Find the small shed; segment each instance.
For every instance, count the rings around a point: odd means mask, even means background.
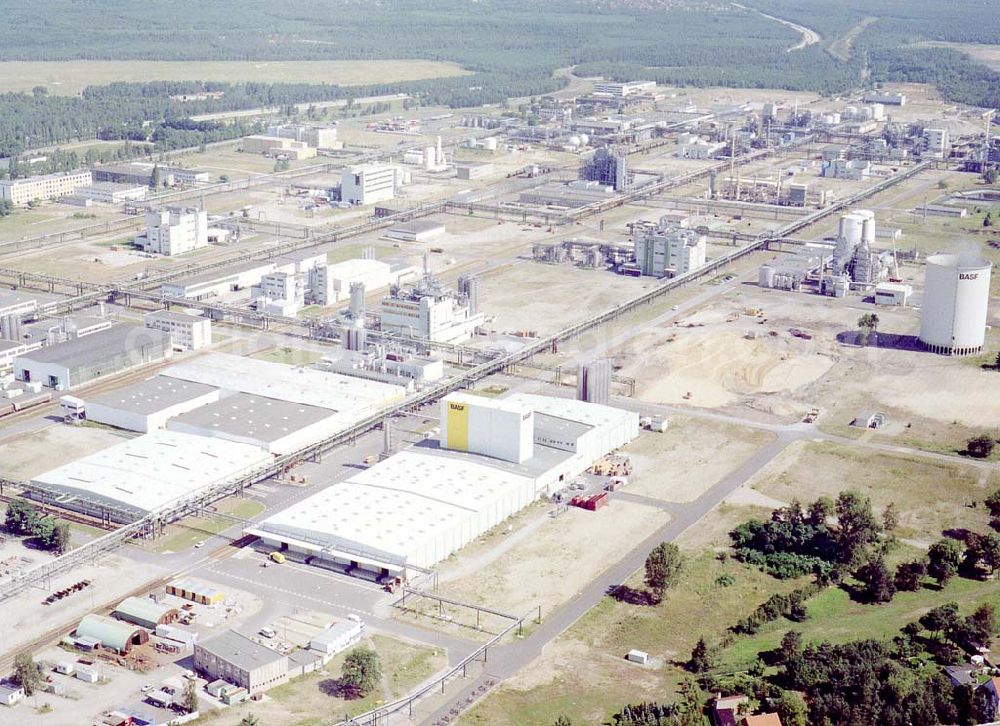
[[[24,689],[21,686],[5,683],[0,685],[0,704],[7,706],[13,706],[25,697]]]
[[[647,652],[634,649],[629,651],[626,657],[627,660],[636,663],[644,665],[648,664],[649,657]]]
[[[225,598],[224,592],[196,578],[183,578],[169,583],[166,587],[166,593],[172,595],[204,605],[213,605],[223,602]]]
[[[873,429],[877,430],[883,428],[888,422],[888,418],[886,414],[882,412],[872,411],[862,411],[855,416],[850,425],[856,428]]]
[[[335,623],[330,627],[313,637],[309,643],[309,650],[317,651],[326,656],[331,656],[344,650],[352,645],[361,638],[363,625],[352,620],[343,620]]]
[[[72,675],[75,670],[75,665],[72,661],[62,660],[56,663],[55,670],[58,673],[66,675]]]
[[[178,610],[166,604],[158,603],[149,598],[128,597],[119,604],[112,614],[116,618],[151,630],[155,629],[158,625],[172,623],[178,616]]]
[[[99,669],[94,666],[82,665],[76,668],[75,677],[80,680],[89,683],[97,683],[100,679],[101,675]]]
[[[150,692],[146,696],[146,700],[153,705],[163,708],[168,708],[172,706],[175,698],[170,694],[162,690],[155,690]]]
[[[101,647],[111,649],[121,653],[127,653],[133,645],[140,645],[148,641],[148,633],[141,628],[107,617],[92,614],[88,614],[81,621],[76,630],[76,636],[78,640],[82,638],[91,638],[100,643]]]

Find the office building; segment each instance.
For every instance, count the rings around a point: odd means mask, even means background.
[[[691,229],[674,224],[664,217],[658,224],[646,222],[639,223],[635,228],[635,257],[643,275],[658,277],[673,277],[698,269],[706,263],[706,237]]]
[[[163,331],[169,334],[172,347],[176,350],[191,351],[200,349],[212,343],[211,320],[201,315],[196,315],[163,310],[144,315],[144,324],[147,328],[151,328]]]
[[[208,224],[206,211],[193,208],[169,208],[165,210],[149,212],[146,216],[146,232],[134,239],[134,244],[146,252],[168,256],[179,255],[208,246]]]
[[[656,85],[656,81],[634,81],[626,82],[604,81],[600,81],[594,84],[593,91],[593,95],[607,96],[615,98],[625,98],[635,95],[648,95],[655,91]]]
[[[246,689],[252,696],[288,681],[289,658],[241,634],[230,630],[194,645],[194,664],[197,671],[203,674],[210,680],[220,679]]]
[[[25,206],[30,202],[50,200],[71,195],[80,188],[90,186],[93,182],[91,171],[76,171],[66,173],[52,174],[21,179],[5,180],[0,180],[0,199],[7,200],[14,206]]]
[[[64,201],[72,202],[77,200],[105,204],[119,205],[131,201],[141,201],[145,199],[149,190],[148,185],[122,184],[111,182],[96,182],[89,186],[80,187]]]
[[[335,149],[342,148],[343,144],[337,138],[338,131],[336,127],[328,127],[294,124],[268,126],[266,136],[271,137],[289,139],[306,144],[314,149]]]
[[[342,173],[341,194],[341,201],[350,204],[365,205],[393,199],[402,183],[402,172],[391,165],[381,164],[367,164],[345,168]]]

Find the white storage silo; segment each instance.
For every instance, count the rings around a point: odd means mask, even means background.
[[[948,355],[971,355],[981,353],[983,348],[990,290],[991,264],[975,252],[964,252],[960,254],[935,254],[927,258],[924,294],[921,313],[920,341],[932,352]]]
[[[764,288],[773,288],[775,285],[776,270],[770,265],[766,264],[761,266],[758,277],[758,286]]]

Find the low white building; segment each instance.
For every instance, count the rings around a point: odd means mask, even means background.
[[[254,286],[259,284],[263,276],[275,270],[276,266],[275,262],[249,262],[233,265],[222,270],[212,270],[162,284],[160,288],[161,295],[178,299],[199,300],[218,297],[224,297],[228,294],[242,292],[249,293]]]
[[[16,379],[28,383],[35,382],[57,390],[72,390],[93,381],[169,358],[172,352],[168,335],[160,331],[133,325],[121,324],[84,336],[76,337],[23,354],[14,360]]]
[[[163,331],[169,333],[172,346],[176,349],[187,351],[198,350],[212,343],[212,325],[211,320],[201,315],[174,312],[167,310],[152,312],[144,317],[144,323],[146,327]]]
[[[363,624],[352,619],[344,619],[336,622],[326,629],[312,638],[309,643],[309,649],[320,653],[325,657],[330,657],[352,646],[361,639],[364,629]]]
[[[154,377],[107,393],[85,398],[85,415],[88,420],[122,429],[145,433],[164,428],[169,419],[219,400],[221,391],[217,387],[161,376]]]
[[[197,209],[168,208],[146,214],[146,232],[134,239],[134,244],[146,252],[168,256],[179,255],[208,246],[208,223],[206,211]]]
[[[80,187],[73,193],[72,198],[87,200],[97,203],[116,205],[125,203],[129,201],[140,201],[145,199],[149,190],[148,186],[128,184],[120,184],[112,182],[98,182],[88,186]]]
[[[96,516],[109,516],[116,521],[144,516],[203,493],[210,488],[238,478],[271,463],[272,457],[267,451],[256,446],[212,438],[159,430],[155,430],[36,476],[32,481],[36,488],[49,492],[49,497],[58,499],[60,506]],[[45,498],[37,491],[33,491],[32,497]]]
[[[874,296],[875,304],[904,306],[908,304],[910,296],[912,295],[912,286],[900,283],[883,282],[876,285]]]
[[[426,242],[436,238],[445,233],[446,229],[443,224],[426,220],[418,220],[410,222],[403,223],[390,228],[385,235],[388,239],[411,242]]]
[[[628,82],[606,81],[598,81],[593,88],[593,94],[607,96],[617,98],[625,98],[635,95],[650,94],[654,92],[656,88],[656,81],[632,81]]]
[[[338,413],[345,427],[362,419],[403,398],[406,392],[402,386],[360,379],[303,367],[297,367],[269,361],[227,354],[208,354],[173,365],[163,371],[162,375],[255,395],[330,409]]]

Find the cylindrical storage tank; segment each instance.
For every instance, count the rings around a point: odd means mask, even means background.
[[[775,283],[775,269],[769,265],[762,265],[759,271],[758,283],[761,288],[773,288]]]
[[[839,236],[853,245],[859,244],[863,237],[863,233],[864,217],[858,213],[852,212],[842,216],[840,220],[840,229]]]
[[[932,352],[947,355],[974,355],[982,352],[985,339],[985,330],[988,308],[992,264],[974,252],[959,254],[938,254],[927,257],[924,294],[921,313],[920,341]]]

